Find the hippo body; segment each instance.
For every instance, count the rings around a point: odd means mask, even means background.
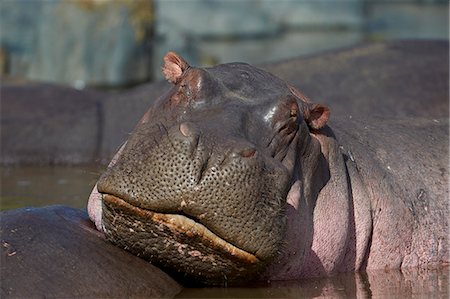
[[[0,271],[1,277],[0,298],[127,298],[172,297],[181,290],[181,286],[166,274],[149,263],[130,254],[108,243],[90,222],[86,212],[71,208],[60,206],[52,206],[44,208],[26,208],[2,212],[0,219],[1,247],[1,258]]]
[[[330,126],[323,136],[319,136],[322,144],[327,144],[331,177],[340,183],[328,182],[319,194],[313,213],[313,225],[309,230],[314,231],[311,256],[312,263],[307,265],[305,271],[298,273],[301,277],[330,275],[339,272],[361,270],[419,268],[432,268],[448,263],[448,191],[447,187],[448,175],[448,119],[432,120],[423,119],[405,120],[390,120],[379,118],[367,118],[363,120],[350,119],[330,122]],[[288,280],[289,274],[281,277]]]
[[[338,272],[383,269],[438,267],[448,264],[448,130],[448,119],[388,119],[364,117],[361,121],[351,115],[328,123],[330,112],[329,107],[313,103],[296,88],[269,73],[246,64],[232,63],[204,69],[192,67],[175,53],[167,53],[162,73],[174,87],[153,103],[94,188],[88,206],[90,217],[111,242],[174,273],[209,284],[238,283],[253,279],[281,280],[332,275]]]

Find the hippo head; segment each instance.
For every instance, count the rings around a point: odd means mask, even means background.
[[[156,100],[138,124],[112,164],[101,177],[97,185],[101,198],[101,217],[90,211],[91,218],[101,219],[101,228],[110,241],[172,272],[179,272],[196,280],[212,284],[231,283],[251,279],[260,273],[275,259],[282,249],[286,232],[286,209],[289,190],[302,174],[301,157],[311,138],[311,131],[324,127],[329,115],[328,107],[311,103],[298,91],[273,75],[244,63],[230,63],[208,68],[193,68],[177,54],[170,52],[164,58],[163,74],[173,85],[170,91]]]

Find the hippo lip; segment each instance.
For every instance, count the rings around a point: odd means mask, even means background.
[[[182,233],[190,237],[199,237],[210,247],[220,249],[231,256],[249,264],[255,264],[261,262],[260,258],[244,250],[239,248],[223,239],[215,234],[202,224],[197,222],[192,219],[182,215],[176,214],[160,213],[135,206],[116,196],[110,194],[102,193],[102,199],[110,204],[112,204],[124,210],[131,212],[140,217],[150,219],[154,222],[166,227],[175,232]]]

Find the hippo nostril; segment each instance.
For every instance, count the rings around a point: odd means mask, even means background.
[[[256,152],[257,151],[253,148],[249,148],[244,150],[239,153],[240,155],[241,156],[245,158],[249,158],[254,156]]]
[[[183,136],[188,137],[192,135],[192,131],[190,130],[188,125],[185,123],[181,123],[179,128],[181,133],[182,133]]]

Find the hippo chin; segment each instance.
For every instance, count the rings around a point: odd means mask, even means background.
[[[412,267],[433,267],[448,263],[447,235],[448,231],[448,208],[446,183],[448,178],[448,121],[415,119],[411,122],[376,120],[371,126],[356,120],[332,123],[333,130],[327,124],[330,113],[327,107],[313,103],[299,91],[271,74],[244,63],[229,63],[210,68],[193,68],[177,54],[170,52],[164,57],[163,73],[174,88],[154,102],[99,180],[90,197],[88,207],[90,217],[111,242],[170,271],[207,284],[240,283],[254,279],[292,279],[368,269]]]

